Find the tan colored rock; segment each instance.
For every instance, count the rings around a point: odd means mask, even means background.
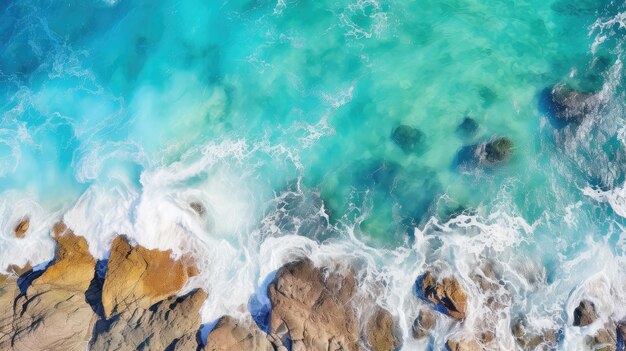
[[[292,351],[340,350],[347,351],[357,351],[359,339],[359,327],[351,301],[355,288],[355,280],[353,272],[348,272],[344,275],[334,271],[323,271],[307,259],[289,263],[280,268],[275,278],[268,288],[268,293],[272,306],[270,322],[270,336],[277,348],[285,347],[280,340],[292,339]]]
[[[49,290],[55,288],[82,291],[86,291],[90,284],[94,276],[96,259],[90,254],[88,244],[85,238],[76,235],[62,223],[55,224],[53,232],[56,245],[54,263],[46,269],[44,273],[38,278],[33,281],[29,289],[40,290]]]
[[[413,335],[414,338],[419,339],[427,337],[432,329],[436,324],[436,318],[430,311],[422,309],[419,313],[417,317],[414,321],[412,329]]]
[[[590,301],[586,300],[582,300],[579,305],[574,311],[574,319],[573,326],[586,326],[592,324],[598,317],[594,304]]]
[[[0,275],[0,350],[8,349],[8,345],[10,345],[11,338],[13,334],[13,304],[16,298],[19,294],[19,290],[15,277],[11,275]]]
[[[30,220],[27,216],[18,222],[14,229],[14,233],[17,238],[24,238],[30,226]]]
[[[458,281],[453,277],[447,277],[440,281],[429,272],[426,272],[420,279],[421,297],[434,304],[440,309],[444,310],[447,315],[460,320],[465,319],[468,301],[467,295]]]
[[[367,339],[372,351],[393,351],[399,348],[402,344],[401,336],[393,317],[390,312],[385,309],[378,307],[372,316],[371,316],[367,326]]]
[[[236,320],[229,316],[223,316],[218,322],[211,332],[208,334],[205,351],[246,351],[250,350],[261,351],[273,351],[274,349],[271,344],[266,335],[262,333],[254,323],[249,321],[243,323]]]
[[[13,325],[12,346],[11,350],[18,351],[42,350],[75,351],[84,351],[91,335],[96,316],[89,305],[85,302],[84,293],[61,289],[52,289],[33,296],[26,295],[18,298],[15,305]],[[0,349],[8,349],[0,345]]]
[[[95,315],[90,307],[85,301],[85,291],[94,275],[95,260],[89,253],[86,241],[66,228],[63,224],[55,226],[54,235],[57,245],[54,261],[39,278],[35,279],[24,295],[16,298],[11,296],[18,294],[14,276],[7,280],[11,282],[9,293],[2,298],[2,304],[6,304],[6,296],[10,299],[10,307],[3,309],[0,319],[0,349],[18,351],[44,350],[55,351],[84,351],[91,335]],[[10,330],[5,329],[10,325]]]
[[[449,340],[446,344],[448,350],[453,351],[481,351],[482,349],[478,343],[476,341],[472,340]]]
[[[170,251],[150,250],[140,246],[132,247],[125,236],[119,236],[114,239],[108,263],[108,267],[102,291],[102,300],[105,316],[109,317],[116,313],[129,309],[136,305],[145,309],[157,302],[179,291],[185,284],[190,276],[197,274],[197,267],[188,259],[172,260]]]
[[[167,350],[194,351],[198,348],[196,336],[199,330],[201,321],[199,311],[207,296],[204,290],[200,289],[181,297],[173,296],[146,309],[135,305],[131,309],[122,311],[119,316],[112,320],[101,330],[95,334],[90,346],[90,350],[97,351],[113,350],[120,351],[142,350],[147,351]]]

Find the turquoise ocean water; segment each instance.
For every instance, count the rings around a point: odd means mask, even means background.
[[[116,233],[126,233],[145,246],[196,252],[203,274],[192,283],[210,290],[203,317],[207,323],[226,313],[256,308],[256,297],[268,275],[288,259],[304,253],[322,262],[332,256],[358,262],[367,281],[382,289],[380,301],[399,317],[408,351],[430,347],[410,339],[410,326],[419,306],[410,289],[417,275],[429,266],[457,275],[475,296],[465,325],[439,325],[431,344],[437,349],[451,332],[470,333],[486,328],[497,329],[497,349],[514,349],[508,326],[521,315],[541,326],[562,328],[561,350],[585,349],[581,333],[570,327],[571,312],[583,295],[594,300],[603,319],[626,317],[626,220],[626,105],[623,66],[626,46],[626,6],[618,1],[373,0],[173,1],[90,0],[60,1],[0,1],[0,173],[0,263],[41,263],[52,258],[51,224],[61,219],[89,240],[95,256],[106,257],[108,243]],[[600,104],[579,123],[555,124],[545,106],[545,93],[560,84],[593,97]],[[465,162],[464,148],[505,137],[511,147],[505,161],[492,164]],[[471,278],[472,272],[488,262],[499,273],[501,288],[491,296],[480,294]],[[24,241],[13,238],[13,224],[25,215],[31,217],[31,229]],[[495,310],[483,307],[489,296],[503,303]],[[200,217],[188,204],[201,203],[206,212]]]

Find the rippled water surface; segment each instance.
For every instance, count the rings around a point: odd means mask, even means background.
[[[126,233],[145,246],[196,252],[203,273],[194,284],[210,290],[203,317],[208,322],[245,304],[271,273],[289,258],[304,254],[322,260],[330,256],[357,259],[367,273],[387,282],[381,301],[400,317],[407,350],[427,348],[409,337],[417,303],[410,288],[420,270],[432,266],[457,275],[476,296],[471,304],[472,319],[464,325],[449,328],[480,329],[480,320],[497,327],[498,349],[514,348],[508,325],[521,314],[539,325],[565,325],[582,295],[595,300],[603,319],[626,317],[625,223],[626,211],[626,161],[624,72],[626,8],[620,1],[562,0],[412,0],[144,1],[116,0],[44,1],[0,1],[0,224],[0,263],[44,262],[52,257],[53,247],[48,234],[52,223],[61,219],[89,240],[93,253],[103,258],[115,233]],[[545,96],[556,86],[563,86],[594,98],[598,105],[577,123],[561,125],[552,118]],[[477,268],[488,263],[500,274],[502,289],[495,295],[506,306],[489,312],[469,277]],[[499,140],[506,146],[499,159],[473,160],[474,150]],[[567,351],[582,347],[582,335],[567,327],[559,347]],[[13,224],[25,215],[31,217],[31,233],[24,241],[13,238]],[[447,326],[438,326],[434,346],[444,343]],[[205,213],[199,217],[191,203],[201,204]]]

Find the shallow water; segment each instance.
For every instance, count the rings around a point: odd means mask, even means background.
[[[41,263],[52,258],[51,224],[60,219],[89,239],[93,254],[104,258],[112,236],[123,232],[144,246],[195,252],[204,273],[191,284],[210,290],[203,317],[205,321],[246,310],[251,295],[261,290],[268,275],[288,260],[304,253],[321,263],[338,256],[357,263],[368,279],[385,281],[381,302],[400,318],[408,351],[429,347],[410,339],[410,326],[419,308],[410,286],[427,266],[456,274],[473,295],[470,318],[463,326],[440,323],[432,345],[440,347],[448,334],[478,331],[483,320],[497,327],[497,349],[513,349],[509,323],[523,314],[536,325],[562,327],[561,350],[584,349],[581,331],[571,327],[572,312],[582,296],[595,300],[603,319],[626,317],[625,233],[623,228],[626,210],[623,65],[626,29],[626,7],[618,2],[530,0],[512,2],[455,0],[399,1],[162,1],[96,0],[63,2],[19,0],[0,3],[0,175],[0,268],[10,263]],[[542,92],[562,83],[595,95],[603,104],[580,124],[558,128],[542,106]],[[509,160],[491,167],[457,164],[459,149],[499,137],[508,137],[513,146]],[[498,296],[507,305],[495,313],[482,307],[487,296],[479,293],[470,275],[490,261],[503,284]],[[421,131],[419,141],[403,150],[392,133],[401,124]],[[28,214],[32,229],[25,240],[14,239],[13,223]],[[458,130],[466,115],[477,122],[476,131]],[[199,217],[189,204],[202,203],[206,213]]]

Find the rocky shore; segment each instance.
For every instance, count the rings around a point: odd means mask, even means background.
[[[428,341],[439,323],[463,325],[469,318],[471,294],[454,275],[439,276],[429,270],[415,277],[415,301],[420,307],[409,335],[403,335],[398,316],[379,304],[375,295],[362,293],[360,277],[348,264],[319,266],[305,257],[283,265],[268,286],[267,293],[271,309],[262,321],[249,315],[237,318],[225,315],[209,327],[202,325],[200,310],[208,295],[206,291],[197,289],[181,294],[189,278],[199,274],[192,257],[172,258],[170,252],[149,249],[133,244],[124,236],[114,237],[107,261],[99,261],[90,254],[87,241],[60,222],[53,229],[52,234],[56,243],[55,258],[41,270],[28,267],[7,267],[8,274],[0,276],[0,350],[134,350],[281,351],[330,350],[357,351],[361,350],[388,351],[400,350],[408,339]],[[534,328],[522,317],[512,323],[510,334],[519,350],[555,350],[563,333],[559,330]],[[486,325],[476,329],[476,335],[450,335],[444,347],[454,351],[499,350],[495,328]],[[622,350],[626,324],[610,320],[585,338],[586,349],[607,351]],[[582,328],[599,323],[599,315],[592,301],[582,300],[571,317],[573,327]],[[486,268],[473,279],[482,291],[497,289],[493,272]],[[16,229],[28,229],[28,225],[18,225]]]

